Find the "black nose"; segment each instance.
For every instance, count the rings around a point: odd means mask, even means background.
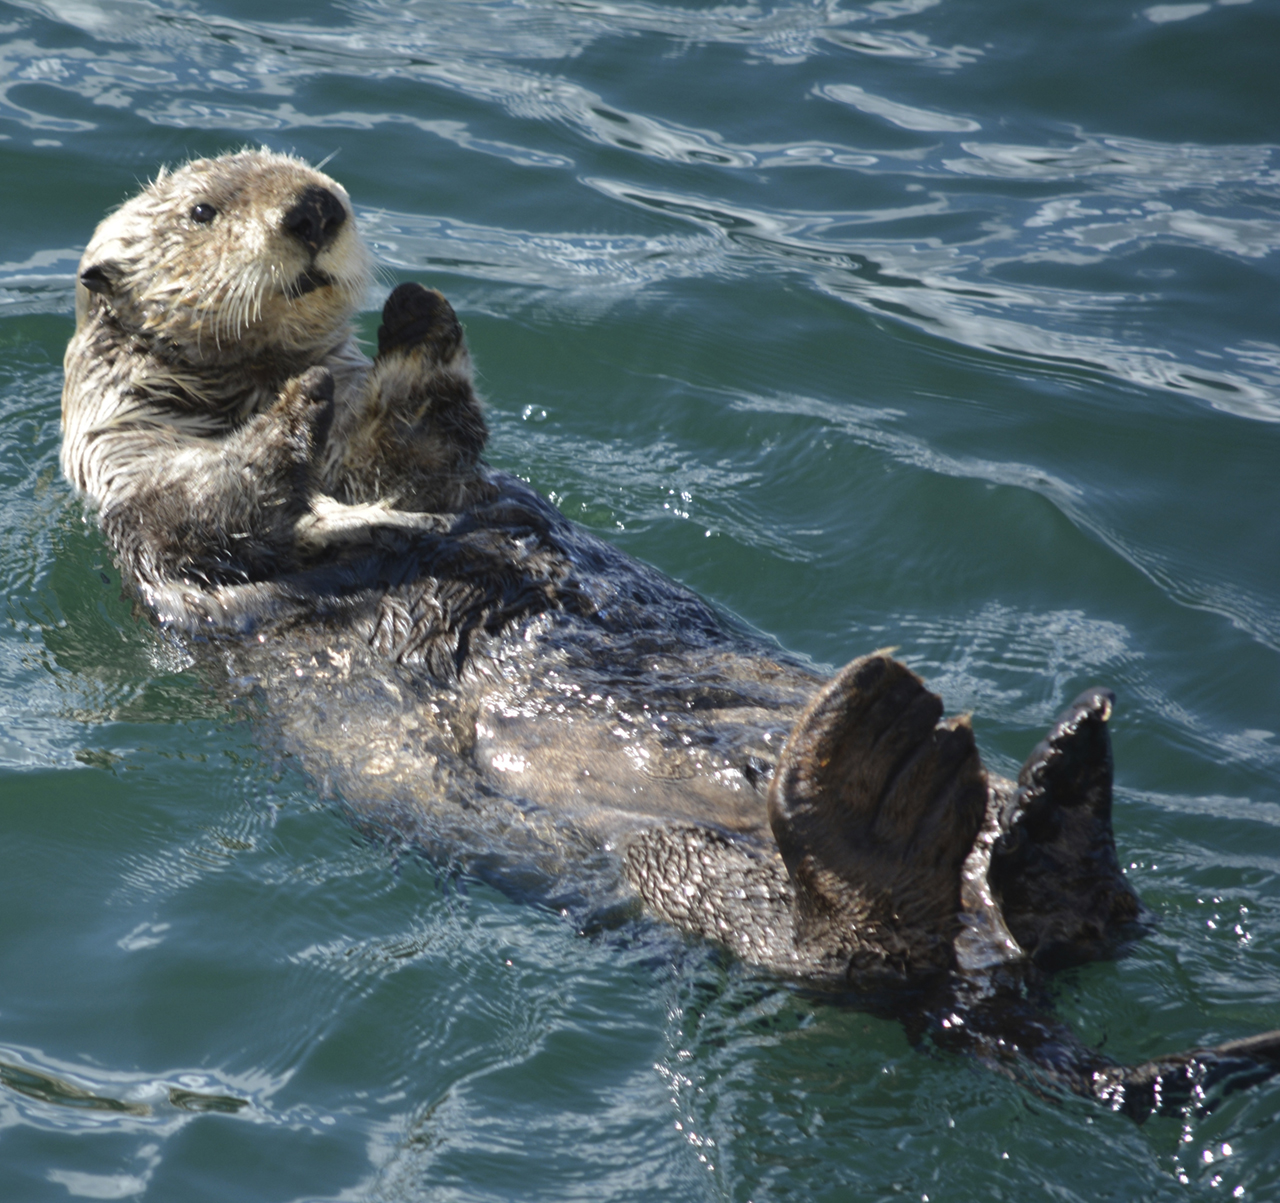
[[[328,189],[312,184],[305,189],[283,219],[284,228],[315,253],[331,243],[336,237],[346,219],[346,212],[341,202]]]

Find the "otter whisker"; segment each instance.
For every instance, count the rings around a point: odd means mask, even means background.
[[[255,325],[261,321],[263,301],[267,290],[269,279],[259,279],[252,295],[252,321]]]
[[[238,338],[243,325],[242,318],[244,301],[245,279],[240,277],[230,291],[226,304],[225,321],[225,328],[228,341],[233,341]]]
[[[230,293],[234,285],[234,280],[219,280],[210,294],[200,297],[197,303],[200,307],[200,329],[203,333],[206,313],[212,312],[212,334],[216,350],[222,351],[222,335],[223,325],[227,312]]]
[[[238,339],[245,326],[245,315],[248,293],[252,286],[252,280],[247,272],[238,278],[232,290],[227,309],[227,329],[229,340]]]

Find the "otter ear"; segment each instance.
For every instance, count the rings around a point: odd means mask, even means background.
[[[79,280],[89,291],[102,295],[110,295],[114,288],[114,277],[117,271],[117,266],[109,261],[104,261],[89,266],[80,273]]]

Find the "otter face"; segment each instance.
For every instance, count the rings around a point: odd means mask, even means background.
[[[95,305],[105,305],[127,330],[192,362],[250,360],[269,355],[321,352],[341,340],[370,283],[371,259],[356,230],[349,197],[340,184],[296,158],[264,151],[249,151],[196,161],[159,177],[100,224],[80,264],[77,310],[81,322]]]

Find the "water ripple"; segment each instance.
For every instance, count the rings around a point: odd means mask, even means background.
[[[922,109],[874,95],[855,85],[833,84],[815,88],[814,94],[836,102],[850,105],[860,111],[882,117],[898,127],[911,131],[956,133],[978,131],[981,127],[980,123],[968,118]]]
[[[260,1072],[236,1074],[186,1069],[154,1074],[114,1070],[62,1061],[34,1049],[0,1046],[0,1088],[0,1117],[0,1130],[18,1121],[63,1131],[92,1132],[123,1130],[171,1135],[201,1113],[235,1114],[254,1123],[269,1120],[269,1099],[286,1084],[292,1074],[270,1075]]]
[[[72,135],[93,130],[92,109],[125,110],[157,126],[275,136],[305,130],[372,130],[397,124],[518,167],[574,172],[581,187],[698,232],[608,235],[488,227],[448,214],[434,216],[365,210],[386,264],[403,269],[436,268],[522,286],[621,293],[695,275],[731,279],[758,272],[803,272],[818,292],[980,352],[1033,363],[1048,371],[1084,369],[1148,388],[1178,392],[1238,417],[1280,421],[1280,377],[1274,347],[1253,330],[1226,346],[1189,327],[1166,334],[1138,324],[1138,340],[1113,335],[1113,316],[1160,304],[1169,285],[1130,274],[1124,292],[1010,283],[1011,273],[1051,263],[1076,272],[1107,260],[1129,261],[1152,246],[1184,246],[1267,267],[1280,242],[1280,224],[1267,200],[1280,182],[1275,147],[1168,143],[1062,127],[1040,145],[972,139],[986,119],[911,102],[899,94],[844,80],[807,84],[803,94],[827,99],[908,135],[908,146],[870,149],[828,137],[760,142],[629,107],[574,78],[568,68],[592,47],[617,38],[658,39],[677,56],[691,47],[730,46],[784,72],[811,58],[834,73],[846,50],[958,70],[980,61],[980,51],[935,48],[921,32],[897,27],[937,7],[931,3],[885,3],[849,10],[837,4],[684,8],[648,4],[530,3],[349,4],[327,23],[243,20],[145,0],[33,0],[18,8],[92,35],[94,44],[46,49],[30,30],[0,46],[0,116],[38,133]],[[320,77],[370,81],[404,80],[465,99],[530,129],[528,140],[497,136],[474,121],[380,108],[312,106],[297,99],[307,81]],[[898,204],[799,212],[738,199],[753,174],[817,166],[893,182]],[[64,311],[63,275],[44,275],[69,252],[48,250],[0,272],[0,299],[8,313]],[[656,185],[651,167],[698,168],[698,187]],[[41,97],[61,92],[88,102],[81,114],[40,110]],[[635,171],[603,175],[596,160],[603,150],[635,160]],[[960,184],[985,179],[993,190],[975,199]],[[1014,189],[1028,183],[1054,188],[1046,197]]]

